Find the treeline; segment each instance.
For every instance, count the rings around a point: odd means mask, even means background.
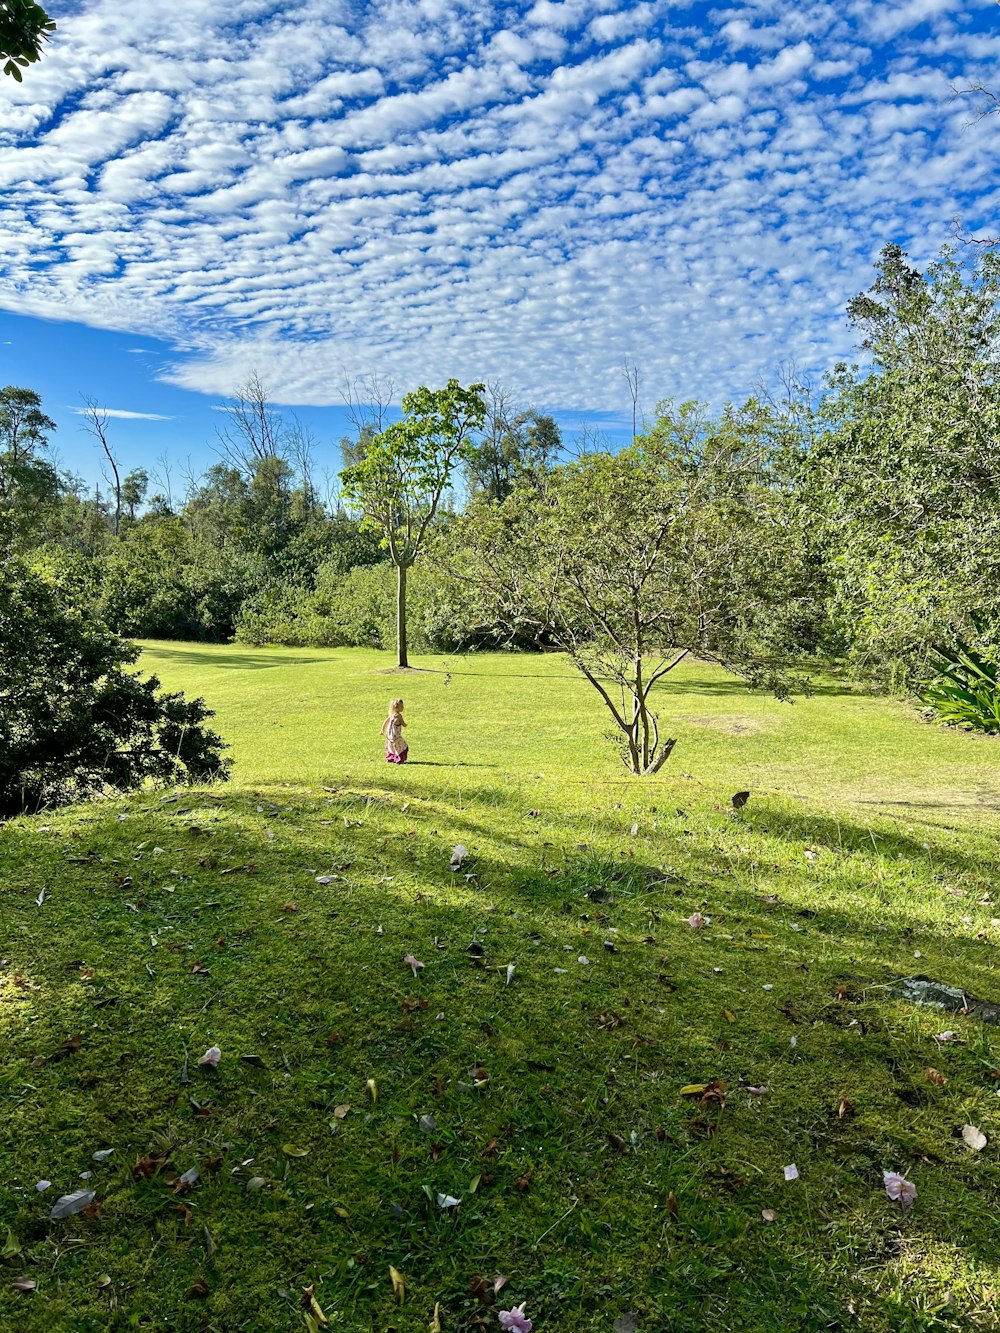
[[[92,490],[54,467],[49,452],[55,426],[34,391],[10,386],[0,391],[0,536],[75,600],[85,601],[112,630],[126,637],[201,641],[393,647],[395,630],[392,568],[378,534],[366,529],[357,513],[348,513],[339,497],[322,496],[317,445],[295,419],[274,408],[255,374],[233,397],[218,442],[220,460],[200,477],[187,477],[182,498],[174,495],[167,464],[156,487],[145,468],[126,470],[117,458],[111,424],[100,408],[88,404],[87,423],[108,461],[108,483]],[[523,478],[553,465],[562,444],[553,418],[513,405],[502,388],[490,387],[485,425],[439,517],[443,525],[455,511],[456,494],[500,500]],[[412,624],[416,647],[454,648],[464,637],[442,586],[419,570],[412,584]],[[357,462],[378,432],[366,405],[355,404],[358,434],[339,443],[343,464]]]
[[[625,558],[631,542],[640,557],[652,542],[659,578],[669,557],[690,582],[708,569],[726,597],[711,601],[718,642],[752,638],[758,668],[818,655],[847,662],[859,677],[883,689],[912,689],[931,675],[934,646],[962,640],[993,655],[1000,632],[1000,398],[1000,262],[993,251],[944,255],[923,273],[892,245],[882,253],[871,288],[847,307],[858,336],[858,363],[840,365],[820,386],[801,383],[790,373],[779,396],[758,395],[715,416],[694,405],[661,404],[629,450],[589,448],[569,458],[553,419],[515,404],[498,388],[481,391],[483,411],[434,510],[426,545],[407,569],[410,645],[443,650],[490,645],[583,647],[605,635],[591,598],[628,599],[625,586],[577,587],[575,601],[555,598],[554,569],[565,587],[595,571],[580,543],[589,531]],[[176,498],[142,471],[120,467],[99,408],[87,418],[111,465],[110,485],[90,494],[52,466],[47,448],[54,428],[36,394],[18,387],[0,391],[0,532],[34,569],[126,637],[391,648],[396,643],[399,576],[390,547],[402,491],[384,523],[357,497],[321,497],[315,446],[297,422],[274,409],[254,377],[231,402],[217,463]],[[356,479],[395,430],[358,400],[357,433],[342,445],[347,475]],[[661,624],[660,640],[684,620],[693,648],[715,651],[694,629],[703,583],[674,625]],[[615,513],[592,508],[598,491],[618,496]],[[711,553],[721,549],[740,578],[728,581]],[[576,567],[563,557],[578,549]]]

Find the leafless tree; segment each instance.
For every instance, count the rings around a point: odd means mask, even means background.
[[[634,443],[637,437],[637,425],[638,403],[640,380],[640,373],[637,366],[626,358],[623,364],[623,373],[627,381],[629,394],[631,400],[632,438]]]
[[[153,479],[161,489],[170,509],[173,509],[172,484],[172,467],[168,453],[165,451],[156,458],[157,469],[153,472]]]
[[[311,427],[302,422],[298,416],[293,414],[287,430],[287,442],[288,454],[292,461],[297,473],[307,500],[311,503],[315,500],[316,492],[314,477],[316,462],[316,439]]]
[[[342,375],[341,395],[351,422],[360,441],[366,433],[379,434],[388,423],[388,414],[395,397],[396,387],[391,377],[374,372],[351,377],[345,370]]]
[[[217,429],[221,455],[244,475],[251,475],[259,463],[268,459],[285,459],[288,451],[288,427],[282,415],[276,411],[270,401],[268,391],[255,369],[244,384],[237,386],[226,409],[227,424]]]
[[[110,445],[107,431],[109,416],[107,409],[99,406],[95,399],[84,397],[84,408],[85,429],[97,440],[104,454],[112,473],[112,482],[115,498],[115,506],[113,518],[113,531],[117,537],[120,532],[122,505],[122,487],[119,466]]]

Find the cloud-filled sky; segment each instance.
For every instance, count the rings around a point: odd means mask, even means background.
[[[851,348],[844,303],[869,282],[873,256],[890,239],[924,260],[948,238],[956,214],[975,229],[996,218],[998,118],[975,122],[972,103],[952,91],[978,79],[1000,89],[1000,15],[993,0],[755,0],[716,5],[670,0],[229,0],[86,0],[52,4],[59,28],[42,63],[0,87],[0,309],[15,313],[18,346],[46,346],[41,319],[121,336],[120,346],[153,345],[146,381],[218,398],[255,367],[280,402],[318,406],[338,402],[343,374],[389,374],[401,389],[448,379],[498,379],[546,409],[620,413],[628,400],[622,360],[639,365],[648,397],[738,398],[785,360],[820,369]],[[171,416],[178,399],[143,401],[133,376],[127,402],[107,383],[97,392],[115,411]]]

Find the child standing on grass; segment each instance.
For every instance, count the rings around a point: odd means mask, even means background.
[[[392,699],[389,706],[389,713],[380,730],[386,741],[386,762],[400,764],[407,762],[408,752],[408,745],[401,732],[406,724],[403,718],[403,710],[404,704],[402,699]]]

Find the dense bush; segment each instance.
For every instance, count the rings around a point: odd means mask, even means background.
[[[212,716],[201,700],[161,692],[156,677],[141,678],[129,670],[139,651],[122,641],[83,604],[74,604],[67,582],[54,583],[11,554],[0,555],[0,818],[108,791],[135,788],[146,780],[175,781],[225,778],[228,766],[220,738],[203,724]]]

